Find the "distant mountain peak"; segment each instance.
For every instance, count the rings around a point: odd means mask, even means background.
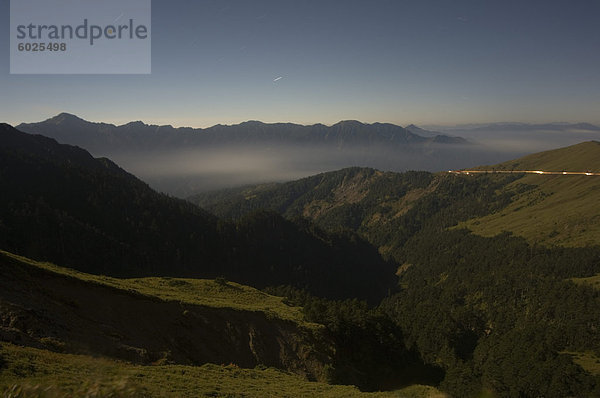
[[[144,127],[149,126],[144,123],[145,122],[139,121],[132,121],[122,126],[129,127]]]
[[[440,136],[444,136],[444,134],[434,131],[432,131],[426,130],[413,124],[408,125],[404,128],[410,132],[410,133],[421,136],[422,137],[432,138],[436,138]]]
[[[90,123],[79,117],[73,114],[63,112],[53,117],[46,120],[47,121],[45,122],[58,124],[68,122],[79,122]]]
[[[357,120],[344,120],[332,125],[335,126],[341,126],[345,127],[350,126],[355,126],[360,127],[365,126],[365,124]]]

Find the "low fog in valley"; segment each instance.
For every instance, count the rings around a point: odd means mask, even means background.
[[[324,172],[349,167],[369,167],[387,171],[399,171],[416,170],[439,171],[476,166],[482,162],[498,162],[503,160],[503,154],[488,150],[480,146],[466,145],[453,145],[450,149],[440,145],[433,145],[424,150],[402,151],[382,146],[340,148],[325,148],[321,146],[273,146],[266,148],[251,146],[221,147],[207,149],[197,148],[176,150],[105,153],[100,155],[108,157],[125,169],[142,179],[158,190],[180,197],[186,197],[195,193],[256,183],[279,182],[297,179]]]

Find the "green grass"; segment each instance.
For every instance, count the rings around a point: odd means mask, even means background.
[[[466,227],[475,233],[484,236],[494,236],[504,231],[508,231],[525,238],[530,242],[571,247],[581,247],[600,244],[600,212],[597,205],[600,201],[600,178],[596,177],[576,176],[545,176],[529,175],[518,180],[511,188],[515,188],[517,183],[535,185],[535,189],[516,196],[511,204],[499,212],[486,216],[470,220],[460,225]]]
[[[561,354],[567,354],[572,356],[573,362],[581,366],[584,370],[593,375],[600,376],[600,357],[590,352],[569,352],[565,351]]]
[[[37,348],[17,346],[6,342],[0,342],[0,396],[21,397],[45,397],[50,398],[72,396],[103,397],[329,397],[397,397],[418,398],[446,396],[433,387],[416,385],[398,391],[381,393],[363,393],[351,386],[339,386],[305,380],[302,376],[271,368],[242,369],[233,364],[207,364],[200,366],[166,365],[143,366],[113,359],[53,352]],[[17,267],[28,268],[34,267],[64,276],[157,298],[161,300],[182,302],[213,307],[265,312],[279,318],[289,319],[305,325],[320,328],[324,326],[304,322],[301,308],[286,305],[281,297],[268,295],[253,288],[226,281],[162,278],[119,279],[87,274],[48,263],[41,263],[5,252],[0,250],[0,261],[17,272]]]
[[[597,289],[600,289],[600,275],[595,275],[595,276],[580,278],[571,278],[571,282],[572,281],[578,284],[590,286]]]
[[[288,397],[391,398],[395,397],[418,398],[441,398],[446,396],[434,388],[425,386],[413,386],[395,392],[375,393],[363,393],[351,386],[337,386],[307,381],[298,376],[271,368],[261,369],[241,369],[234,365],[218,365],[208,364],[198,367],[173,365],[165,366],[140,366],[112,360],[79,355],[61,354],[33,348],[20,347],[7,343],[0,343],[0,393],[7,397],[12,390],[14,397],[58,397],[71,396],[108,397],[243,397],[247,398]]]
[[[581,247],[600,244],[600,212],[598,206],[600,202],[600,177],[590,176],[555,176],[527,175],[506,187],[510,191],[517,192],[520,183],[536,187],[521,194],[516,194],[511,204],[499,212],[483,217],[473,219],[459,225],[483,236],[494,236],[506,230],[533,243],[574,247]],[[600,171],[600,142],[588,142],[553,151],[544,152],[494,166],[497,169],[518,169],[556,171]]]
[[[305,322],[301,307],[291,307],[284,303],[284,298],[270,295],[248,286],[222,280],[186,279],[161,277],[155,278],[122,279],[88,274],[71,269],[44,262],[38,262],[0,250],[0,260],[11,261],[27,266],[37,267],[54,273],[120,289],[135,292],[144,296],[155,297],[165,301],[171,301],[217,308],[229,308],[237,310],[265,312],[268,316],[293,321],[306,327],[319,328],[323,326],[313,323]]]
[[[526,156],[518,159],[505,162],[493,167],[496,169],[513,170],[533,170],[556,171],[583,171],[600,172],[600,142],[596,141],[590,141],[558,149],[541,152]],[[490,167],[481,167],[485,169]]]

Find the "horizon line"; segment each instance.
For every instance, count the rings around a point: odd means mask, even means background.
[[[232,123],[218,123],[201,127],[195,127],[187,125],[158,124],[141,120],[131,120],[121,124],[105,121],[95,121],[89,120],[69,112],[61,112],[53,116],[49,117],[42,120],[30,122],[21,122],[15,124],[4,122],[16,128],[19,124],[28,124],[41,123],[63,115],[71,116],[89,123],[111,125],[116,127],[120,127],[135,123],[141,123],[147,126],[164,127],[169,127],[177,129],[208,129],[219,126],[228,127],[237,126],[246,123],[258,123],[267,125],[286,124],[290,124],[305,127],[311,127],[321,125],[328,127],[332,127],[338,124],[348,122],[354,122],[369,126],[379,124],[388,125],[392,125],[404,128],[411,126],[420,127],[425,129],[430,128],[475,128],[479,126],[510,124],[517,124],[526,126],[545,125],[563,125],[586,124],[596,127],[600,129],[600,122],[577,121],[529,122],[515,121],[475,122],[447,124],[443,123],[414,123],[403,124],[392,122],[379,121],[371,122],[367,122],[356,119],[343,119],[331,124],[319,122],[313,123],[303,123],[288,121],[266,122],[255,119],[250,119]]]

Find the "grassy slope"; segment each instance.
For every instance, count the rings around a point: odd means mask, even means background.
[[[508,161],[496,166],[495,169],[501,169],[559,171],[583,171],[600,172],[600,142],[596,141],[589,141],[563,148],[532,154],[519,159]]]
[[[118,361],[79,355],[60,354],[38,349],[20,347],[6,343],[0,343],[0,354],[4,365],[0,367],[0,393],[7,397],[10,390],[22,392],[11,396],[18,397],[107,396],[128,397],[243,397],[247,398],[280,397],[375,397],[440,398],[446,396],[433,388],[424,386],[412,386],[396,392],[378,393],[362,393],[352,386],[338,386],[306,381],[298,376],[270,368],[266,369],[241,369],[234,365],[221,366],[209,364],[198,367],[173,365],[165,366],[138,366]]]
[[[582,278],[572,278],[571,280],[576,283],[584,285],[587,285],[597,289],[600,289],[600,275],[596,275],[594,276]]]
[[[370,394],[362,393],[353,387],[331,385],[307,381],[300,376],[274,369],[243,369],[233,365],[223,366],[208,364],[198,367],[177,365],[155,366],[140,366],[112,359],[59,353],[0,342],[0,394],[8,395],[12,388],[14,397],[109,396],[195,397],[200,396],[229,397],[445,397],[433,387],[415,385],[396,392]],[[150,297],[212,307],[265,312],[273,316],[294,321],[310,327],[323,327],[319,325],[305,323],[300,307],[290,307],[283,303],[282,298],[265,294],[253,288],[229,282],[225,285],[208,280],[164,278],[118,279],[87,274],[47,263],[40,263],[0,250],[0,260],[17,265],[38,267],[60,275],[126,290],[132,290]]]
[[[586,371],[593,375],[600,376],[600,358],[595,354],[591,352],[570,352],[566,351],[562,353],[572,356],[574,362],[580,366]]]
[[[26,265],[38,267],[58,274],[76,278],[85,281],[136,292],[146,296],[156,297],[165,301],[171,301],[217,308],[229,308],[247,311],[260,311],[281,319],[294,321],[304,326],[319,327],[319,325],[305,322],[301,308],[289,306],[283,303],[284,298],[269,295],[251,287],[231,282],[224,284],[212,280],[167,278],[152,278],[120,279],[83,273],[72,269],[60,267],[50,263],[38,262],[0,250],[0,259],[19,262]]]
[[[504,231],[510,231],[531,241],[545,244],[578,247],[600,244],[600,216],[597,205],[600,201],[600,177],[591,176],[555,176],[527,175],[506,187],[516,192],[520,184],[533,185],[534,189],[515,195],[512,204],[498,213],[470,220],[462,225],[483,236],[492,236]],[[532,155],[495,166],[496,169],[518,169],[556,171],[591,171],[596,172],[600,170],[600,142],[587,142],[569,147]]]

